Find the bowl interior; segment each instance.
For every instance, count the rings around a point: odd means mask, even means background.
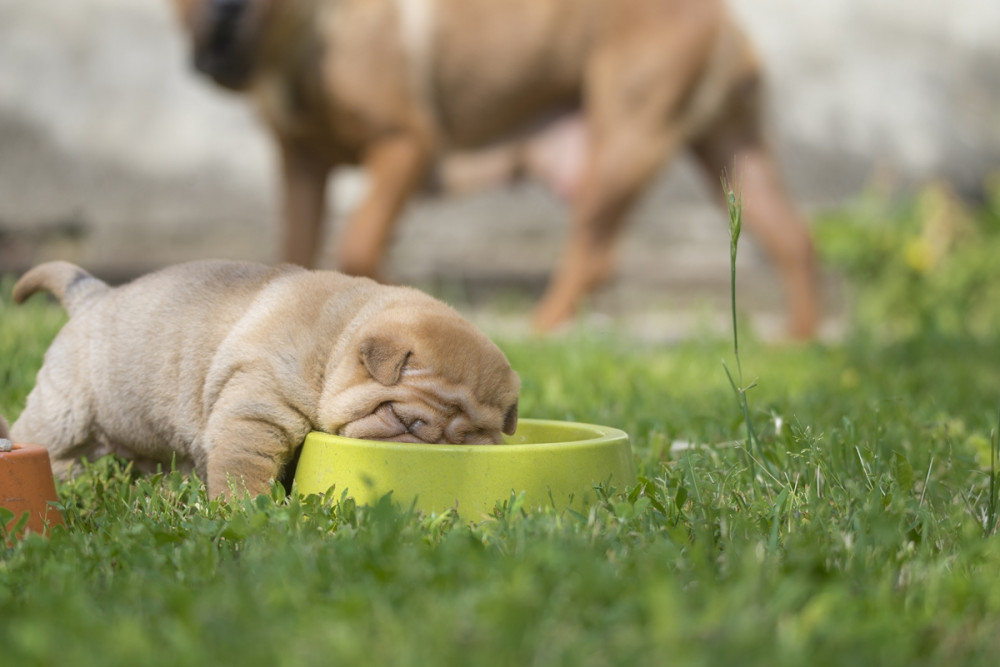
[[[628,437],[621,430],[606,427],[581,423],[545,420],[521,419],[517,431],[511,436],[504,435],[505,444],[493,447],[501,447],[513,444],[518,444],[538,446],[557,446],[569,443],[595,443],[623,436]]]
[[[590,424],[521,418],[517,432],[500,445],[443,445],[394,443],[351,439],[318,432],[309,433],[302,449],[295,479],[300,494],[325,493],[333,486],[335,496],[345,492],[361,504],[372,504],[389,492],[399,504],[415,504],[419,510],[439,512],[454,508],[467,517],[487,513],[497,504],[523,492],[526,506],[584,507],[595,498],[594,484],[608,482],[619,489],[636,481],[629,436],[618,429]]]

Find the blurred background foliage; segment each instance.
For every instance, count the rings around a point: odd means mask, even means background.
[[[966,203],[944,182],[933,182],[909,196],[893,197],[876,184],[852,203],[817,216],[814,225],[820,254],[828,268],[843,275],[848,286],[848,313],[854,335],[874,336],[888,340],[900,340],[923,334],[946,336],[967,335],[982,337],[1000,331],[1000,209],[1000,171],[989,178],[981,204]]]

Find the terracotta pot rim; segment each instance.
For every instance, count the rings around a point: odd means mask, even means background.
[[[7,455],[15,453],[19,451],[32,451],[40,449],[47,449],[39,445],[28,443],[13,443],[12,450],[8,451],[0,452],[0,455],[8,454]]]

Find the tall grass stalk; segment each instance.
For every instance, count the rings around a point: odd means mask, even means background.
[[[736,286],[736,264],[739,240],[742,228],[742,199],[738,184],[735,186],[723,175],[722,185],[726,199],[730,223],[730,230],[731,308],[734,354],[740,381],[742,385],[742,370],[739,352],[739,337],[738,332]]]
[[[739,185],[730,181],[724,173],[722,180],[722,185],[727,205],[730,224],[730,287],[733,340],[733,348],[737,369],[737,375],[735,379],[726,363],[722,361],[727,377],[739,401],[743,414],[746,431],[746,447],[753,477],[757,479],[757,468],[758,464],[765,469],[771,477],[775,478],[776,472],[760,451],[760,444],[750,416],[747,392],[756,386],[756,380],[744,385],[742,366],[739,347],[739,336],[737,312],[736,281],[736,265],[739,241],[742,229],[742,199]]]
[[[998,497],[1000,493],[997,465],[1000,454],[1000,409],[998,409],[998,421],[997,428],[992,431],[990,441],[990,474],[988,507],[986,527],[986,536],[992,535],[996,530],[998,522],[998,516],[1000,501]]]

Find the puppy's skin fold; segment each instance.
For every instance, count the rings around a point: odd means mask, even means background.
[[[48,351],[23,413],[10,429],[14,440],[47,446],[55,474],[65,478],[75,460],[113,453],[132,459],[141,471],[176,460],[181,468],[195,470],[207,483],[210,497],[229,492],[230,481],[252,493],[265,492],[271,480],[279,477],[310,429],[364,438],[450,443],[497,443],[516,428],[519,379],[500,350],[481,332],[446,305],[414,289],[379,285],[371,280],[286,265],[275,267],[227,261],[204,261],[173,266],[113,289],[78,267],[61,261],[43,264],[26,273],[13,288],[18,304],[40,289],[54,293],[71,315]]]

